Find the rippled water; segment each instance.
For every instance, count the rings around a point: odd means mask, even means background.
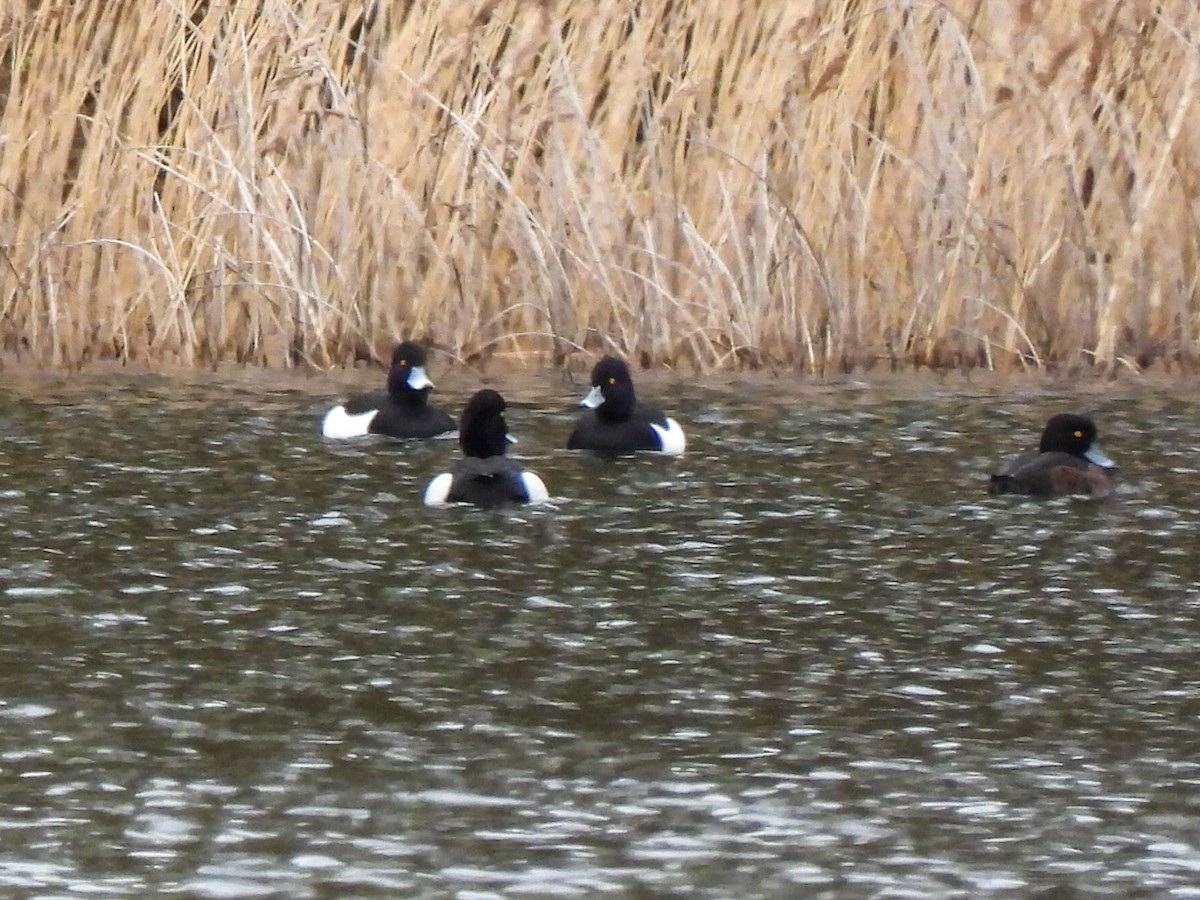
[[[1200,405],[1187,386],[1116,386],[1081,397],[1062,388],[986,389],[948,382],[890,394],[855,383],[819,386],[769,381],[643,386],[683,421],[692,443],[684,458],[602,462],[561,451],[580,389],[552,375],[505,385],[518,452],[560,498],[546,509],[497,512],[419,507],[420,488],[456,451],[455,444],[325,443],[317,435],[318,414],[349,385],[332,379],[112,377],[26,381],[0,393],[0,894],[7,896],[370,897],[1031,897],[1200,897],[1200,512]],[[1108,501],[1025,502],[985,495],[986,473],[1029,441],[1050,412],[1083,407],[1096,412],[1105,451],[1124,465],[1122,489]],[[438,392],[455,413],[475,385],[462,380]]]

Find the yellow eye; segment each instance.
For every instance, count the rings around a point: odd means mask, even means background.
[[[402,359],[398,364],[398,365],[403,366],[408,365],[407,360]]]
[[[610,377],[607,382],[611,385],[615,385],[616,381],[615,377]]]
[[[1083,436],[1083,432],[1079,430],[1074,431],[1074,436],[1077,438],[1082,438]]]

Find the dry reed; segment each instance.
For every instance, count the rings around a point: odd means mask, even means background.
[[[107,0],[10,0],[0,13],[0,341],[8,352],[65,367],[104,357],[153,364],[337,365],[379,356],[398,335],[417,335],[469,362],[502,352],[559,364],[581,349],[618,351],[646,365],[717,367],[769,365],[823,373],[872,366],[1100,366],[1132,369],[1199,358],[1200,8],[1190,0],[942,0],[587,0],[435,0],[424,4],[367,0]]]

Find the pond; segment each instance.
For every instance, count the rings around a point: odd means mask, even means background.
[[[520,456],[557,498],[540,509],[422,508],[420,490],[458,454],[455,442],[322,441],[319,414],[348,391],[381,381],[379,372],[332,375],[109,375],[9,379],[0,403],[0,894],[46,897],[861,897],[1200,896],[1200,511],[1200,401],[1188,384],[975,384],[959,378],[902,384],[723,378],[689,384],[641,377],[642,393],[677,416],[690,437],[683,457],[604,461],[562,451],[583,387],[556,374],[497,377]],[[1041,502],[986,495],[987,473],[1032,442],[1051,412],[1092,411],[1104,451],[1123,467],[1114,497]],[[443,372],[436,397],[456,414],[478,382]]]

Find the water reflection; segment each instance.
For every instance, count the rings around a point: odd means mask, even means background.
[[[453,444],[322,443],[315,426],[336,385],[116,377],[86,383],[42,381],[0,396],[0,591],[5,615],[0,670],[0,885],[9,892],[119,896],[713,896],[1121,896],[1186,892],[1200,880],[1196,739],[1200,569],[1194,550],[1200,407],[1183,389],[1129,387],[1088,401],[1125,479],[1114,499],[1037,502],[986,496],[986,473],[1034,435],[1046,414],[1078,401],[1042,388],[1002,397],[959,384],[889,395],[854,384],[783,389],[774,382],[655,389],[689,430],[685,457],[604,462],[562,452],[578,390],[549,378],[505,386],[517,447],[558,498],[544,510],[423,509],[419,490],[454,450]],[[476,385],[450,381],[445,400],[456,409]]]

